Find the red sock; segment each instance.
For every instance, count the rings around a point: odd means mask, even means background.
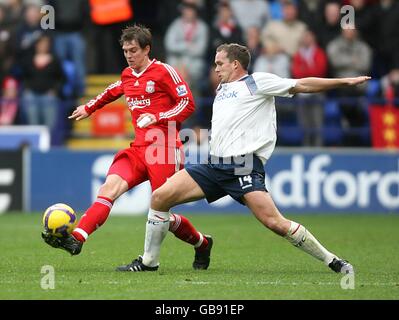
[[[194,245],[196,249],[201,250],[206,248],[208,244],[208,240],[199,232],[195,228],[187,218],[181,215],[171,214],[174,218],[174,221],[170,223],[169,230],[171,232],[178,238],[185,242]]]
[[[71,234],[79,241],[84,242],[90,234],[94,232],[98,228],[105,223],[106,219],[107,219],[113,204],[112,200],[106,197],[98,196],[96,200],[81,218],[77,226]]]

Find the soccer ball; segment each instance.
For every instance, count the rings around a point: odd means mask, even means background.
[[[65,237],[72,232],[77,222],[77,218],[73,209],[69,206],[62,203],[58,203],[53,205],[46,209],[43,216],[43,225],[47,233],[49,233],[57,237]]]

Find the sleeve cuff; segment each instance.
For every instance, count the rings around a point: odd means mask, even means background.
[[[85,110],[90,116],[95,110],[90,109],[86,104],[85,109]]]

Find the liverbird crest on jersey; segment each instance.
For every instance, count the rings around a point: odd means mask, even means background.
[[[149,93],[153,93],[155,90],[155,84],[154,82],[150,80],[150,81],[147,82],[146,87],[146,92]]]

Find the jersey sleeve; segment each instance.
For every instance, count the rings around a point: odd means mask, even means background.
[[[294,95],[289,93],[289,90],[295,86],[298,80],[286,78],[277,77],[279,76],[273,74],[261,72],[253,73],[253,77],[256,85],[257,93],[272,96],[287,97],[291,97]]]
[[[101,108],[107,104],[116,100],[124,94],[122,83],[121,81],[116,81],[116,82],[110,85],[100,94],[95,98],[90,100],[85,106],[85,109],[88,114],[92,114],[92,113]]]
[[[157,119],[158,123],[166,123],[170,121],[175,121],[178,123],[182,123],[186,119],[194,112],[195,108],[194,100],[190,89],[185,81],[181,77],[175,69],[169,65],[163,63],[163,67],[165,68],[165,76],[163,80],[162,85],[166,91],[171,96],[174,103],[169,110],[159,113],[155,115]]]

